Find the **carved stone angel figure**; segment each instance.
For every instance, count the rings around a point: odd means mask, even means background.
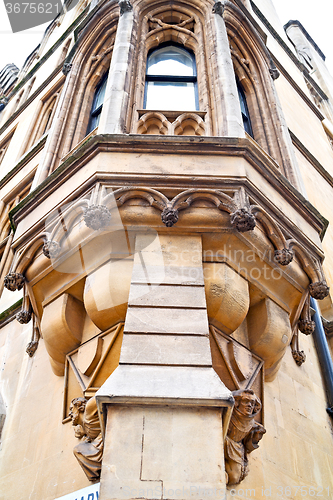
[[[72,424],[74,428],[75,436],[82,441],[74,447],[73,452],[80,464],[86,475],[90,481],[95,481],[99,479],[101,470],[101,464],[103,453],[103,443],[95,396],[88,400],[82,397],[73,399],[70,406],[69,414],[72,420]]]
[[[261,424],[255,421],[255,418],[261,410],[261,403],[259,399],[252,390],[241,390],[233,392],[235,400],[235,406],[233,410],[225,443],[225,464],[227,484],[232,485],[237,484],[243,480],[248,473],[248,460],[247,455],[259,446],[258,444],[266,430]]]

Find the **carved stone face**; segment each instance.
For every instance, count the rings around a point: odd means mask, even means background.
[[[80,424],[80,413],[83,413],[85,408],[85,404],[86,402],[84,398],[76,398],[71,402],[69,410],[69,415],[71,418],[73,427],[79,424]]]
[[[238,406],[238,411],[243,414],[247,416],[251,416],[253,413],[256,403],[256,399],[255,395],[245,394],[241,399]]]

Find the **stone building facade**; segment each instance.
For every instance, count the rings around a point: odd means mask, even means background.
[[[333,218],[333,81],[325,66],[325,56],[298,20],[281,27],[271,0],[198,1],[82,0],[65,8],[48,27],[41,42],[20,71],[10,64],[0,74],[0,292],[0,500],[197,499],[333,497],[332,438],[333,377],[332,358],[333,307],[329,287],[333,285],[333,230],[328,221]]]

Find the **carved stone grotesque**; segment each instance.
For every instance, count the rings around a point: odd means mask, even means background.
[[[275,250],[274,255],[275,260],[280,264],[280,265],[285,266],[291,263],[293,259],[294,255],[293,251],[286,248],[281,249],[283,250]]]
[[[166,207],[162,212],[161,215],[162,222],[168,227],[172,227],[178,220],[179,216],[178,211],[179,210]]]
[[[46,240],[43,246],[43,253],[47,258],[52,259],[50,258],[55,258],[59,255],[60,251],[60,245],[56,241]]]
[[[309,335],[313,333],[315,329],[315,322],[311,320],[307,319],[300,319],[298,323],[298,327],[300,331],[306,335]]]
[[[293,358],[298,366],[301,366],[306,360],[306,356],[304,352],[304,351],[293,350],[292,353]]]
[[[326,282],[324,281],[318,281],[320,282],[315,282],[310,284],[309,287],[309,292],[312,297],[318,300],[321,300],[325,298],[329,293],[329,287],[328,287]]]
[[[247,455],[259,446],[258,444],[262,437],[266,432],[265,428],[255,420],[256,415],[260,412],[262,406],[259,399],[252,390],[247,390],[234,391],[235,405],[231,418],[227,435],[225,442],[225,465],[227,480],[227,484],[232,485],[237,484],[243,480],[248,474],[248,460]]]
[[[8,290],[13,291],[20,290],[24,287],[25,278],[22,274],[18,273],[9,273],[4,279],[4,285]]]
[[[270,68],[269,71],[270,75],[273,80],[276,80],[278,77],[279,79],[280,73],[276,67],[273,68]]]
[[[19,323],[23,324],[26,324],[30,322],[32,314],[30,310],[22,310],[16,315],[16,319]]]
[[[220,15],[222,18],[224,10],[225,7],[223,2],[218,0],[216,0],[212,10],[213,13],[216,14]]]
[[[126,12],[128,12],[132,10],[133,8],[129,0],[119,0],[118,2],[120,9],[120,15],[122,15]]]
[[[110,224],[111,214],[109,210],[106,206],[100,205],[92,205],[86,208],[83,215],[85,223],[87,227],[95,230],[104,229]]]
[[[74,428],[75,437],[81,440],[79,444],[75,446],[73,452],[80,464],[87,477],[91,481],[95,481],[99,479],[101,470],[101,464],[103,453],[103,443],[95,396],[88,401],[83,397],[73,399],[70,406],[69,414],[72,420],[72,424]]]
[[[70,71],[72,67],[72,63],[64,63],[62,69],[62,73],[65,75],[67,75]]]
[[[253,214],[251,214],[248,210],[244,208],[240,208],[233,213],[231,215],[231,224],[240,232],[246,232],[254,229],[256,225],[256,220]]]

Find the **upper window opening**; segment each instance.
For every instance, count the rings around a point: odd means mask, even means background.
[[[249,112],[247,104],[246,96],[243,88],[239,81],[237,79],[237,85],[238,93],[240,104],[243,123],[245,131],[252,137],[253,137],[253,133],[251,123]]]
[[[156,49],[149,54],[147,62],[145,97],[144,108],[158,110],[175,110],[194,111],[198,110],[198,102],[197,83],[196,66],[194,54],[184,48],[174,45],[169,45]]]
[[[87,133],[88,134],[97,127],[99,123],[103,105],[105,95],[107,80],[107,74],[106,74],[96,88],[90,115],[90,118],[88,126]]]

